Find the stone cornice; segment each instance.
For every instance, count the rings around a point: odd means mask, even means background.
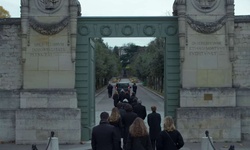
[[[235,16],[235,23],[250,23],[250,15],[243,15],[245,16],[241,15],[243,16]]]
[[[0,24],[3,25],[21,25],[21,19],[19,18],[3,18],[5,19],[0,19]]]

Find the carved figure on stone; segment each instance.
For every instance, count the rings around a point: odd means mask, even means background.
[[[45,9],[50,10],[51,10],[55,9],[56,5],[59,1],[60,0],[44,0]]]
[[[36,0],[35,2],[37,7],[41,12],[48,13],[50,14],[55,12],[59,10],[62,6],[62,4],[65,2],[62,0]]]
[[[191,0],[191,1],[193,5],[198,11],[207,13],[210,12],[214,11],[217,7],[218,8],[220,1],[221,0]]]
[[[215,2],[217,1],[215,0],[196,0],[199,4],[202,9],[209,9],[214,6]]]
[[[83,15],[81,13],[81,5],[79,1],[77,1],[77,5],[78,9],[77,15],[79,16]]]

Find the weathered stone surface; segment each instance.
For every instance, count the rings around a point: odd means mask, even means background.
[[[235,26],[235,36],[234,40],[235,44],[234,52],[235,56],[235,60],[233,64],[233,84],[235,87],[244,88],[249,88],[250,86],[250,50],[249,52],[250,46],[250,24],[248,23],[236,23]]]
[[[208,130],[210,134],[210,135],[214,140],[215,141],[241,141],[241,113],[240,108],[234,107],[231,108],[225,107],[216,108],[218,107],[212,107],[214,108],[178,108],[177,111],[177,128],[182,134],[184,139],[194,142],[195,141],[199,141],[200,143],[201,137],[205,137],[205,131]]]
[[[185,49],[184,60],[182,67],[182,84],[183,88],[214,87],[216,88],[221,87],[232,87],[232,65],[230,61],[230,57],[229,48],[227,44],[227,30],[232,27],[226,26],[228,20],[226,19],[225,2],[223,1],[215,1],[206,3],[206,9],[202,7],[203,3],[193,0],[189,0],[191,1],[187,1],[186,22],[187,22],[186,27],[185,35],[187,36]]]
[[[21,87],[22,81],[22,70],[21,61],[21,39],[20,35],[21,33],[20,24],[20,20],[16,20],[12,19],[9,20],[5,19],[0,21],[1,24],[0,29],[0,89],[5,90],[15,89],[19,89]]]
[[[235,89],[231,88],[192,88],[188,89],[186,88],[182,88],[180,91],[180,106],[183,107],[235,107],[236,105],[236,93]]]
[[[242,131],[242,136],[243,140],[250,140],[250,110],[249,112],[250,108],[250,107],[241,107],[241,118],[242,122],[241,125],[242,123],[242,128],[241,133]]]
[[[0,137],[0,141],[8,142],[16,140],[15,139],[15,110],[12,110],[8,109],[10,110],[5,109],[5,110],[0,109],[0,134],[1,132]]]
[[[47,90],[39,89],[41,90],[36,89],[34,90],[22,90],[20,96],[20,108],[77,108],[77,98],[76,91],[73,89],[59,89]]]
[[[20,92],[17,90],[0,90],[0,110],[3,109],[16,109],[20,108]]]
[[[20,109],[16,111],[16,139],[15,139],[17,144],[40,143],[46,143],[51,131],[54,131],[56,136],[60,139],[59,142],[62,143],[79,143],[80,141],[81,126],[80,117],[81,113],[79,109],[69,109],[64,108],[64,109],[60,108],[48,109]]]

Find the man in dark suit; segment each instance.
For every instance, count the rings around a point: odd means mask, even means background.
[[[92,131],[92,135],[91,142],[92,150],[119,150],[122,148],[120,147],[119,146],[119,140],[120,142],[118,135],[116,134],[115,127],[109,124],[108,120],[109,116],[110,115],[106,112],[102,112],[100,115],[100,124],[94,127]]]
[[[152,146],[153,150],[155,150],[155,145],[156,139],[159,134],[161,131],[161,116],[160,114],[156,112],[156,108],[157,110],[156,106],[153,106],[151,107],[152,113],[148,114],[147,120],[149,127],[149,132]]]
[[[142,102],[139,98],[137,101],[137,104],[133,107],[133,111],[138,115],[138,117],[142,118],[144,120],[145,119],[147,115],[146,108],[143,104],[142,106]]]

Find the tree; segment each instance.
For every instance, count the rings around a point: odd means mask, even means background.
[[[103,43],[103,39],[101,38],[96,38],[94,39],[95,45],[95,53],[96,63],[95,61],[96,69],[96,88],[102,87],[107,84],[108,80],[112,79],[111,78],[119,75],[121,69],[118,55],[114,52],[112,51],[108,45]]]
[[[1,6],[0,7],[0,18],[10,18],[11,17],[8,11],[6,10]]]

